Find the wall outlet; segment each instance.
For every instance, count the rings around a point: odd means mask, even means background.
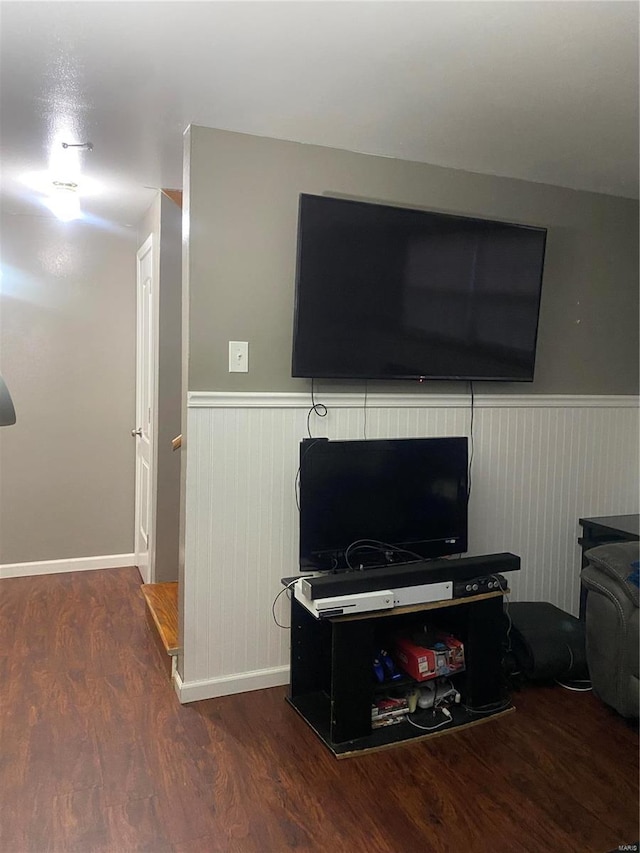
[[[248,342],[233,341],[229,341],[229,372],[248,372]]]

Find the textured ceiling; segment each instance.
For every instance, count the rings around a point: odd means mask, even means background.
[[[100,193],[82,199],[83,209],[114,223],[134,224],[153,198],[151,187],[182,187],[182,132],[191,123],[619,195],[638,197],[638,4],[634,2],[490,2],[222,2],[4,2],[0,2],[0,121],[3,206],[7,212],[48,212],[21,179],[25,172],[46,171],[62,142],[93,141],[94,151],[77,155],[82,177],[100,185]]]

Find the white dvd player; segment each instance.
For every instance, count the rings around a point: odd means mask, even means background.
[[[398,588],[394,589],[394,607],[448,600],[453,598],[453,581],[445,581]]]
[[[316,618],[320,618],[391,609],[403,606],[449,600],[453,598],[453,583],[449,581],[383,590],[322,598],[310,599],[304,594],[302,579],[294,585],[294,597]]]
[[[390,590],[385,590],[315,599],[309,599],[301,590],[301,580],[294,585],[294,594],[296,599],[313,615],[317,618],[327,618],[331,616],[347,615],[352,613],[367,612],[394,608],[394,593]]]

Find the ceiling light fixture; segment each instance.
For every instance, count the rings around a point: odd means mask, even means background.
[[[43,199],[44,204],[54,213],[57,218],[64,222],[70,221],[81,218],[82,214],[79,199],[77,192],[77,184],[70,182],[53,181],[53,189],[49,196]]]
[[[61,220],[66,222],[83,217],[80,205],[80,197],[97,194],[102,189],[98,183],[81,175],[80,150],[92,151],[94,147],[92,142],[72,143],[61,141],[59,137],[51,147],[49,170],[44,172],[32,172],[21,177],[24,183],[39,194],[39,201],[44,204]]]

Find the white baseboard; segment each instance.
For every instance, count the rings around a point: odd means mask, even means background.
[[[43,561],[8,564],[0,564],[0,579],[50,574],[116,568],[135,566],[135,553],[125,554],[100,556]]]
[[[288,665],[233,675],[192,682],[184,682],[177,671],[173,674],[174,688],[181,704],[273,687],[289,684],[290,678]]]

